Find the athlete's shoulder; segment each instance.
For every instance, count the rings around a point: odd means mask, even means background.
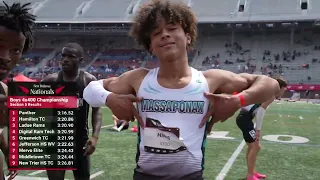
[[[43,78],[41,82],[49,82],[56,81],[58,78],[58,73],[53,73],[48,75],[44,78]]]
[[[133,78],[141,77],[145,77],[148,73],[150,70],[150,69],[145,68],[141,67],[139,68],[125,72],[124,75],[129,76],[129,77],[135,79]]]
[[[232,72],[228,71],[219,69],[208,69],[210,70],[202,71],[202,72],[206,78],[210,78],[215,77],[215,78],[224,76],[229,74]]]
[[[8,87],[4,82],[0,81],[0,84],[4,90],[7,96],[8,92]]]
[[[96,81],[98,79],[93,75],[88,72],[84,71],[82,72],[84,72],[84,76],[86,79],[87,80],[90,82],[92,81]]]

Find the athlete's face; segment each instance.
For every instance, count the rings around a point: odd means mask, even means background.
[[[11,70],[14,68],[17,63],[21,58],[26,38],[25,37],[21,32],[14,31],[6,28],[7,27],[1,26],[0,27],[0,80],[2,80],[6,78]]]
[[[285,92],[286,91],[286,87],[282,87],[278,93],[277,92],[276,98],[281,98]]]
[[[162,61],[170,61],[168,62],[174,61],[180,57],[182,55],[187,53],[187,44],[190,44],[191,40],[190,36],[189,35],[185,33],[180,24],[176,23],[177,24],[168,23],[164,20],[161,20],[159,24],[157,26],[152,32],[150,36],[151,42],[151,51]]]
[[[82,60],[82,56],[80,52],[77,49],[68,47],[64,47],[62,50],[62,57],[61,62],[62,70],[66,72],[78,70],[80,63]]]

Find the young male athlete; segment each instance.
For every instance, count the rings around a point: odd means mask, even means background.
[[[195,43],[197,32],[197,24],[195,16],[187,5],[166,0],[155,0],[141,8],[134,20],[131,35],[151,53],[156,55],[160,62],[160,67],[150,70],[141,68],[126,72],[119,77],[91,82],[84,91],[84,97],[88,103],[94,106],[101,106],[106,104],[119,119],[132,120],[136,115],[140,126],[138,134],[139,138],[136,157],[137,165],[134,172],[134,180],[159,180],[170,179],[198,180],[203,179],[203,172],[205,141],[205,124],[215,110],[214,121],[225,120],[231,116],[242,106],[265,101],[271,98],[279,89],[277,82],[270,77],[245,74],[237,75],[231,72],[220,70],[210,70],[201,72],[189,66],[187,53],[189,48]],[[137,103],[139,116],[132,105],[133,98],[127,94],[132,94],[144,98]],[[231,93],[236,91],[243,93],[237,96],[225,95],[213,95],[212,93]],[[208,110],[210,102],[214,102],[212,108]],[[128,113],[123,116],[123,112]]]
[[[90,139],[88,137],[89,132],[88,123],[89,106],[86,101],[82,99],[83,93],[84,88],[92,81],[97,79],[92,75],[79,69],[80,64],[83,59],[83,48],[79,44],[73,43],[68,43],[63,47],[62,52],[62,57],[61,61],[62,71],[49,75],[43,79],[43,82],[76,82],[79,93],[79,103],[80,109],[77,115],[76,120],[76,137],[77,135],[76,144],[77,149],[76,156],[76,164],[77,170],[74,170],[73,173],[76,180],[90,180],[90,161],[89,157],[95,150],[102,122],[102,116],[100,108],[92,108],[92,125],[93,131],[92,135]],[[49,180],[64,180],[65,171],[47,171],[47,173]]]
[[[4,3],[0,5],[0,122],[1,126],[8,125],[8,117],[6,104],[7,92],[7,86],[1,81],[5,79],[21,58],[23,53],[27,52],[31,47],[33,39],[31,28],[35,20],[35,16],[29,13],[28,12],[30,3],[24,4],[14,3],[10,6]],[[1,133],[0,142],[0,147],[5,157],[7,164],[9,164],[9,149],[7,139]],[[9,179],[14,179],[17,174],[17,171],[9,171]],[[2,169],[3,169],[3,161],[0,161],[0,178],[4,177]]]
[[[125,130],[129,128],[129,122],[125,120],[121,120],[119,119],[114,115],[112,115],[113,121],[114,121],[114,125],[113,129],[119,132],[122,130]]]
[[[259,180],[259,178],[266,178],[266,175],[260,174],[255,171],[255,165],[258,153],[261,148],[260,141],[260,133],[266,109],[275,99],[281,98],[285,91],[286,90],[287,82],[281,78],[277,78],[278,83],[281,90],[275,94],[275,96],[269,100],[263,103],[249,105],[242,108],[239,114],[236,119],[237,126],[242,130],[244,140],[247,142],[248,148],[246,154],[246,159],[248,171],[247,174],[247,180]],[[256,117],[256,128],[254,127],[253,118]]]

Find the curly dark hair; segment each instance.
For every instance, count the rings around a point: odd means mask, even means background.
[[[10,6],[4,2],[3,2],[5,6],[0,6],[1,10],[0,11],[0,26],[3,26],[9,29],[14,30],[18,32],[21,32],[26,38],[24,49],[23,48],[23,53],[27,52],[32,46],[34,37],[32,32],[31,29],[35,22],[34,23],[36,16],[34,15],[29,13],[30,8],[27,7],[32,3],[28,3],[21,5],[21,3],[14,3]]]
[[[151,42],[150,35],[157,25],[162,18],[168,23],[176,24],[177,23],[181,24],[183,30],[190,35],[191,41],[187,48],[191,48],[194,44],[196,40],[197,36],[197,22],[196,18],[194,14],[191,10],[185,3],[181,2],[174,2],[167,0],[153,0],[152,2],[147,4],[143,5],[135,17],[133,21],[133,25],[132,25],[130,33],[133,38],[148,51],[150,52],[150,46]]]

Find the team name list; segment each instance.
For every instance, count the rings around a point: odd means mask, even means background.
[[[61,169],[70,170],[75,169],[75,155],[76,145],[75,141],[76,115],[78,111],[78,91],[73,83],[49,83],[45,84],[37,83],[9,83],[8,110],[9,108],[9,128],[8,132],[9,136],[9,169],[26,170],[63,170]]]

